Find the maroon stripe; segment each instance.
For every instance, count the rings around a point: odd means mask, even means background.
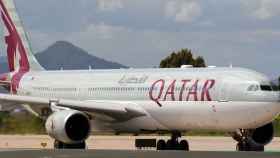
[[[2,9],[1,14],[2,12],[2,18],[7,29],[9,33],[9,35],[4,39],[6,39],[7,49],[7,53],[9,64],[10,71],[15,71],[14,62],[16,55],[20,55],[19,64],[19,69],[12,77],[11,84],[12,92],[16,94],[20,83],[20,81],[25,73],[27,73],[30,69],[30,68],[25,48],[24,48],[22,40],[21,40],[19,35],[13,22],[2,0],[0,0],[0,4]],[[20,54],[15,54],[17,53],[17,48],[19,53]]]

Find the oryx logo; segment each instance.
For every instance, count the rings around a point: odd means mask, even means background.
[[[12,6],[14,2],[10,1],[8,1],[2,2],[4,1],[0,0],[0,11],[2,20],[5,26],[5,31],[8,35],[5,36],[5,41],[7,45],[7,54],[10,72],[14,72],[14,75],[12,76],[11,85],[11,89],[13,93],[16,93],[21,79],[24,74],[29,71],[30,68],[27,56],[26,50],[21,39],[17,29],[11,17],[16,18],[16,17],[12,15],[12,16],[9,14],[14,14],[15,8],[11,7],[13,9],[7,10],[7,6]]]
[[[27,71],[29,70],[29,65],[27,56],[26,51],[23,44],[22,40],[21,40],[15,25],[14,24],[5,5],[3,1],[0,1],[1,17],[5,26],[6,31],[8,34],[9,35],[5,36],[5,41],[7,45],[7,53],[9,65],[9,68],[11,72],[16,70],[17,67],[19,67],[19,69]],[[10,14],[12,14],[12,10],[11,12]]]

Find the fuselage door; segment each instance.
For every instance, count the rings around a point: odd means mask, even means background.
[[[221,87],[220,88],[219,97],[219,101],[224,102],[225,102],[229,101],[229,97],[231,88],[230,84],[228,82],[222,81]]]

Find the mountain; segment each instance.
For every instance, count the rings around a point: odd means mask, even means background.
[[[82,49],[68,42],[64,41],[58,41],[49,47],[45,50],[36,54],[35,56],[41,65],[48,70],[58,70],[62,68],[65,70],[69,70],[88,69],[90,65],[92,69],[113,69],[126,68],[128,67],[121,64],[103,59],[89,54],[89,53]],[[6,57],[0,57],[0,73],[8,72],[8,67],[6,59]]]
[[[82,49],[73,45],[71,43],[63,41],[59,41],[49,47],[44,51],[36,54],[36,56],[38,60],[46,69],[51,70],[57,70],[61,68],[66,69],[64,70],[79,69],[88,69],[90,65],[93,69],[112,69],[127,68],[127,67],[118,63],[113,62],[102,59],[95,56],[91,55]]]

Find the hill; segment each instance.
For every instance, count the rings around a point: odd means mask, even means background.
[[[88,69],[90,65],[93,69],[114,69],[125,68],[127,67],[123,65],[115,62],[108,61],[104,59],[91,55],[87,52],[80,48],[75,46],[72,44],[68,42],[63,41],[59,41],[49,47],[45,50],[41,52],[36,54],[36,56],[38,60],[46,69],[51,70],[57,70],[61,68],[66,69],[64,70],[84,69]]]
[[[94,56],[90,54],[84,50],[68,42],[64,41],[58,41],[43,51],[38,53],[35,55],[41,65],[48,70],[58,70],[62,68],[66,70],[69,70],[88,69],[90,65],[93,69],[112,69],[127,68],[127,66],[114,62],[110,61]],[[8,67],[6,59],[6,57],[0,57],[0,73],[8,72]]]

